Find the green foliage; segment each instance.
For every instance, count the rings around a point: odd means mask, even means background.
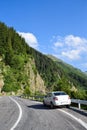
[[[31,96],[31,94],[30,87],[28,85],[24,90],[24,96],[28,96],[27,97]]]
[[[4,80],[5,84],[2,91],[7,91],[5,92],[14,91],[16,92],[19,89],[24,89],[24,93],[28,95],[28,94],[32,94],[31,93],[30,87],[26,87],[26,86],[30,86],[29,79],[29,75],[25,72],[29,72],[30,71],[25,71],[25,67],[28,62],[32,62],[28,60],[30,59],[29,58],[35,61],[35,65],[32,65],[32,69],[36,77],[37,73],[38,72],[44,81],[45,85],[46,86],[48,91],[52,91],[54,90],[59,91],[57,90],[62,90],[68,93],[72,97],[76,98],[87,99],[87,75],[82,72],[79,70],[53,57],[52,58],[42,54],[42,53],[39,52],[28,46],[23,38],[20,37],[12,27],[10,28],[5,25],[5,24],[0,22],[0,56],[3,57],[3,60],[1,64],[0,65],[0,69],[2,69],[2,73],[4,77]],[[77,91],[71,91],[72,85],[73,84],[77,89]]]
[[[8,92],[15,91],[16,92],[19,88],[20,90],[20,84],[18,83],[16,78],[14,74],[13,75],[13,70],[12,72],[10,68],[8,68],[7,72],[4,73],[4,77],[5,81],[4,79],[5,84],[2,90],[3,91]]]
[[[47,87],[49,89],[53,87],[54,83],[56,83],[59,78],[58,75],[60,75],[61,77],[62,73],[62,72],[54,62],[46,56],[40,53],[41,52],[34,51],[33,55],[35,60],[36,66],[37,69],[39,73],[45,82],[45,84]]]
[[[87,94],[85,90],[78,89],[77,91],[71,91],[71,93],[70,93],[72,98],[80,99],[85,100],[83,99],[87,100]]]

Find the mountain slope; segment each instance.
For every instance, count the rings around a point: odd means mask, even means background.
[[[75,68],[72,66],[66,63],[61,60],[56,58],[56,57],[49,55],[47,56],[52,59],[60,68],[61,69],[62,69],[65,74],[69,77],[70,81],[71,81],[75,84],[74,85],[81,87],[84,87],[82,88],[87,89],[87,84],[86,86],[87,82],[87,76],[84,74],[85,73],[80,70],[76,68]]]
[[[28,46],[24,39],[20,36],[16,32],[13,28],[9,27],[7,27],[4,23],[0,22],[0,55],[1,59],[0,64],[0,74],[4,82],[3,85],[3,87],[1,87],[1,90],[7,92],[15,91],[17,94],[20,89],[23,93],[28,94],[44,93],[47,91],[59,90],[63,90],[70,94],[72,97],[76,97],[86,98],[87,82],[87,76],[85,75],[77,69],[76,69],[65,63],[64,63],[60,60],[54,60],[47,56]],[[77,95],[75,94],[78,93]]]

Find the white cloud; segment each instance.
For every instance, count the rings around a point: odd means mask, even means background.
[[[18,32],[21,37],[23,37],[28,45],[36,49],[38,49],[38,43],[37,39],[34,34],[30,33],[20,32]]]
[[[87,40],[83,38],[78,37],[78,36],[69,35],[64,38],[65,43],[69,46],[75,47],[82,46],[86,43],[87,43]]]
[[[62,47],[63,46],[61,42],[55,42],[54,45],[56,47]]]
[[[54,43],[53,41],[53,47],[56,54],[57,56],[58,54],[61,58],[65,58],[64,57],[68,59],[69,60],[75,60],[79,59],[83,57],[83,54],[87,55],[87,39],[72,35],[67,35],[69,36],[62,37],[58,36],[53,39]]]
[[[81,51],[77,50],[71,50],[69,51],[60,53],[63,55],[61,56],[64,56],[72,60],[77,59],[79,59],[80,58],[79,53]]]

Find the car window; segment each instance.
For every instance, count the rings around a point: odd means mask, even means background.
[[[64,95],[68,95],[66,93],[62,92],[54,92],[54,95],[57,96]]]

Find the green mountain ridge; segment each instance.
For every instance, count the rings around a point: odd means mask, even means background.
[[[70,65],[66,64],[68,63],[61,62],[63,61],[52,56],[47,56],[36,50],[31,47],[29,47],[23,38],[11,27],[7,27],[4,23],[0,22],[0,76],[1,82],[3,78],[3,81],[4,83],[0,85],[1,91],[2,92],[13,92],[17,93],[20,92],[26,95],[39,94],[43,94],[47,92],[47,91],[62,90],[67,92],[71,97],[76,98],[86,99],[87,97],[87,77],[84,73]]]

